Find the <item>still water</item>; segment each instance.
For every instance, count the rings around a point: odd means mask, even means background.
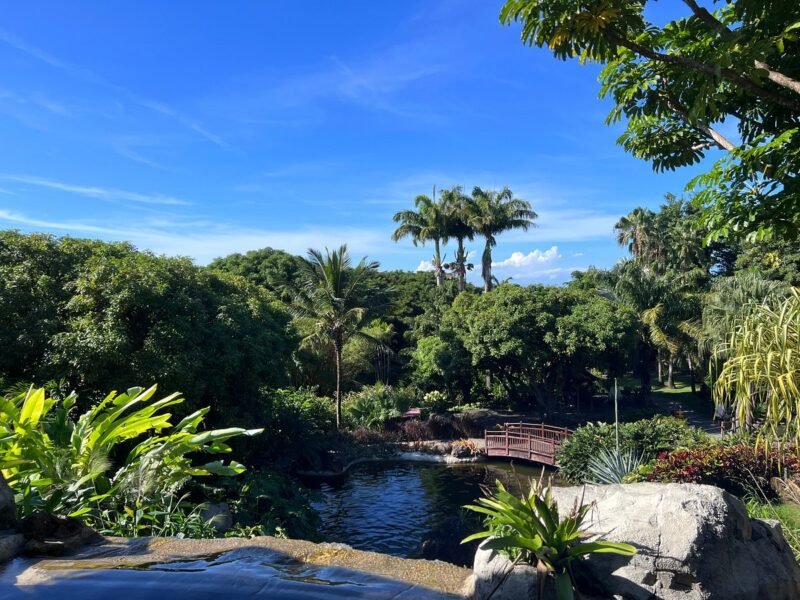
[[[338,482],[319,484],[321,498],[313,504],[322,519],[321,534],[325,540],[345,543],[357,549],[374,551],[407,558],[421,556],[421,546],[424,540],[448,534],[454,525],[454,517],[459,517],[465,504],[472,503],[482,495],[481,486],[493,484],[499,478],[508,489],[517,493],[523,488],[527,492],[530,478],[539,478],[542,468],[498,462],[452,465],[408,462],[398,463],[377,462],[360,464],[352,467],[347,476]]]

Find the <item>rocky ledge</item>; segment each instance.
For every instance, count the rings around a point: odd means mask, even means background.
[[[595,555],[578,565],[577,575],[584,598],[623,598],[627,600],[649,600],[655,598],[667,600],[741,600],[759,598],[774,600],[800,599],[800,570],[777,522],[749,518],[741,501],[718,488],[706,485],[639,483],[620,485],[555,488],[553,493],[562,511],[568,511],[582,496],[585,503],[594,503],[587,530],[606,540],[631,543],[638,548],[638,554],[631,558],[608,554]],[[508,558],[481,547],[475,556],[475,599],[509,600],[536,596],[537,582],[535,569],[523,566],[513,567]]]

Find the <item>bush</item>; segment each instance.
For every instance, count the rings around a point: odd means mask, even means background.
[[[73,394],[63,399],[47,397],[43,388],[0,399],[0,467],[10,486],[18,492],[18,508],[26,515],[38,509],[82,517],[101,526],[114,514],[127,514],[135,524],[146,521],[143,516],[160,514],[167,510],[185,515],[184,502],[175,499],[178,492],[195,476],[234,475],[244,472],[244,467],[235,461],[225,464],[221,461],[198,464],[190,457],[230,452],[227,440],[238,436],[255,434],[261,431],[236,428],[198,432],[209,409],[198,410],[172,425],[171,416],[165,409],[182,403],[183,399],[177,393],[151,403],[156,390],[155,386],[147,390],[132,388],[124,394],[112,393],[80,416],[73,418],[77,397]],[[156,527],[164,525],[164,519],[150,522]]]
[[[366,386],[358,392],[351,392],[345,397],[343,409],[345,420],[350,427],[365,427],[371,429],[381,429],[388,420],[401,416],[409,407],[411,403],[411,396],[403,391],[379,383],[372,386]]]
[[[447,411],[450,407],[452,403],[449,398],[447,393],[437,390],[433,390],[425,394],[423,398],[422,407],[430,413],[442,413]]]
[[[324,454],[330,446],[330,437],[336,432],[334,406],[330,398],[320,397],[310,388],[262,390],[246,419],[247,424],[257,424],[265,429],[265,434],[256,441],[246,440],[237,447],[250,464],[256,467],[265,467],[285,469],[319,467]],[[299,439],[304,443],[298,444]]]
[[[770,485],[770,478],[781,477],[785,472],[792,473],[800,472],[800,460],[795,449],[769,450],[761,446],[740,445],[732,446],[713,445],[694,449],[681,449],[662,454],[655,460],[639,469],[631,479],[658,482],[697,483],[714,485],[741,497],[753,492],[773,498],[775,494]]]
[[[426,420],[410,419],[400,424],[398,428],[398,434],[403,441],[417,441],[451,439],[475,437],[480,433],[471,417],[467,414],[436,414],[431,416]]]
[[[708,436],[700,430],[689,426],[685,421],[673,417],[658,416],[629,423],[620,424],[620,451],[625,452],[632,451],[649,459],[661,452],[681,447],[695,447],[707,442]],[[557,457],[561,473],[565,478],[577,483],[584,483],[589,476],[589,464],[591,459],[602,451],[611,451],[615,446],[615,428],[613,424],[605,423],[589,423],[578,428],[574,433],[563,445]]]

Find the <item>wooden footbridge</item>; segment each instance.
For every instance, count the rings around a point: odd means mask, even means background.
[[[563,441],[571,435],[572,431],[566,428],[552,426],[541,423],[537,424],[519,423],[507,423],[499,430],[486,430],[484,436],[486,456],[511,457],[541,463],[547,465],[554,466],[556,461],[556,455]]]

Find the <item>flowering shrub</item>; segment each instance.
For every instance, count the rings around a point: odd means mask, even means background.
[[[715,445],[692,449],[681,449],[662,454],[654,461],[642,467],[628,479],[632,481],[695,483],[714,485],[739,496],[743,496],[757,487],[765,494],[773,494],[769,484],[771,478],[800,472],[800,459],[795,448],[780,450],[741,444],[732,446]]]

